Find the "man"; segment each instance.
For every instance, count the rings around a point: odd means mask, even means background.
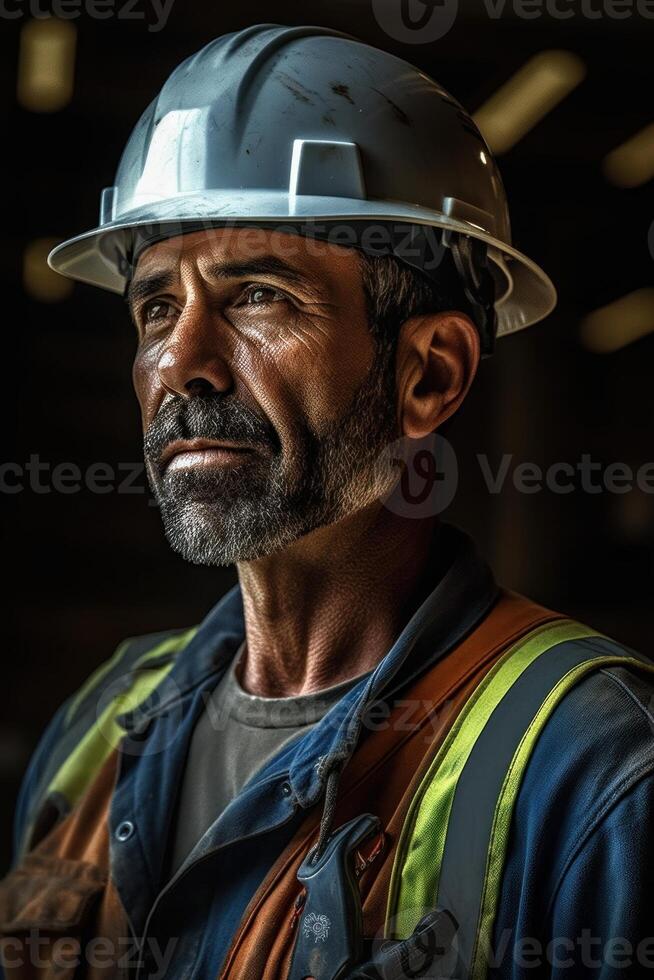
[[[6,976],[308,978],[436,976],[520,978],[641,976],[652,964],[650,821],[653,814],[652,664],[590,629],[501,590],[465,535],[438,521],[433,435],[458,409],[495,337],[545,317],[555,301],[548,277],[510,245],[504,193],[489,150],[462,108],[425,75],[399,60],[328,29],[262,25],[219,38],[177,69],[139,122],[122,159],[114,187],[104,192],[100,227],[55,249],[50,262],[63,273],[126,294],[138,339],[133,378],[142,413],[147,471],[172,548],[196,564],[237,564],[239,583],[195,629],[127,640],[54,717],[30,765],[17,811],[17,862],[0,890]],[[415,492],[416,472],[432,493]]]

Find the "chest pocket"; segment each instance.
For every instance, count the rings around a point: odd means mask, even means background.
[[[86,942],[91,934],[97,908],[107,885],[107,873],[91,863],[32,852],[0,884],[0,960],[7,980],[75,980],[82,977],[109,976],[100,969],[97,973],[86,947]]]

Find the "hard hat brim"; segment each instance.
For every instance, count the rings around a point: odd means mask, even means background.
[[[243,192],[205,191],[147,203],[89,231],[65,241],[54,248],[48,257],[48,263],[53,270],[69,278],[122,294],[128,282],[130,266],[129,258],[135,235],[151,228],[153,241],[176,237],[202,226],[208,228],[237,225],[276,226],[282,232],[284,223],[311,222],[313,226],[323,221],[333,227],[335,223],[347,227],[348,223],[398,222],[402,224],[425,225],[478,239],[487,243],[493,272],[500,287],[497,301],[498,337],[521,330],[542,320],[554,309],[558,297],[550,279],[538,265],[511,245],[500,240],[482,227],[421,206],[395,201],[300,195],[294,196],[284,192]]]

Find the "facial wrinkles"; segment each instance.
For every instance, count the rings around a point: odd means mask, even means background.
[[[318,433],[338,419],[348,404],[362,376],[369,369],[372,358],[356,358],[346,340],[351,333],[344,311],[334,304],[318,313],[283,315],[283,322],[276,331],[262,329],[260,343],[252,345],[250,337],[242,337],[238,347],[248,351],[239,373],[246,383],[251,377],[255,395],[274,416],[281,412],[284,425],[300,415]]]
[[[160,505],[166,533],[173,548],[189,560],[202,564],[222,564],[250,560],[272,553],[315,528],[333,522],[388,492],[392,476],[386,467],[379,465],[386,444],[397,435],[391,388],[394,375],[390,361],[376,364],[355,394],[346,412],[319,437],[301,422],[290,453],[256,451],[237,468],[181,472],[166,476],[154,464],[148,468],[153,490]],[[170,405],[169,416],[146,436],[146,454],[151,451],[153,459],[168,434],[188,431],[201,435],[230,432],[244,438],[248,424],[241,406],[212,396]],[[266,439],[256,422],[254,436]]]
[[[289,299],[272,301],[260,310],[246,306],[226,308],[224,315],[238,332],[238,348],[256,345],[277,361],[287,353],[301,360],[309,374],[314,373],[319,365],[322,379],[328,382],[339,380],[345,396],[343,405],[351,394],[354,384],[348,390],[347,379],[349,366],[358,372],[354,381],[362,377],[361,368],[368,369],[350,348],[335,358],[354,316],[358,314],[364,323],[368,318],[362,294],[357,305],[351,298],[358,283],[349,283],[349,276],[345,275],[343,255],[326,250],[325,259],[317,270],[296,260],[299,242],[293,241],[294,249],[289,259],[301,273],[321,282],[320,295],[284,281],[274,275],[253,275],[252,280],[289,295]],[[208,281],[207,291],[210,295],[212,286],[210,271],[216,260],[215,253],[198,257],[198,269]],[[239,257],[228,249],[226,260]],[[272,235],[271,240],[279,239],[285,243],[286,236]],[[215,305],[223,303],[217,291]],[[333,391],[329,403],[341,392]],[[236,292],[244,286],[244,282],[234,287]]]
[[[182,258],[179,281],[161,301],[175,303],[179,319],[158,337],[144,338],[134,370],[147,423],[144,444],[148,472],[172,547],[194,562],[220,565],[269,553],[308,531],[370,501],[379,490],[374,464],[394,431],[393,372],[376,357],[361,296],[349,302],[348,277],[340,262],[324,271],[325,297],[311,300],[271,276],[233,282],[210,279],[208,272],[218,255],[195,250]],[[163,345],[172,344],[176,326],[180,326],[179,344],[203,343],[197,376],[202,376],[202,358],[222,357],[234,382],[230,389],[201,396],[169,395],[157,380],[157,361]],[[165,473],[160,456],[169,443],[194,439],[242,444],[250,449],[235,465],[180,468]],[[266,303],[246,303],[244,290],[265,289]],[[160,271],[155,261],[144,273]],[[220,253],[223,263],[233,257]]]
[[[310,421],[318,429],[337,417],[351,396],[354,376],[360,375],[360,362],[369,359],[353,356],[349,341],[351,337],[351,318],[345,308],[334,303],[325,303],[318,309],[314,304],[308,311],[296,309],[289,301],[273,300],[259,311],[241,307],[218,311],[216,302],[212,303],[195,291],[192,301],[200,306],[193,312],[185,307],[179,316],[203,317],[211,323],[207,343],[211,345],[211,331],[215,332],[216,356],[224,359],[237,387],[249,392],[255,402],[273,417],[280,412],[287,419],[278,419],[284,428],[297,413],[307,413]],[[178,342],[175,338],[176,325],[166,334],[145,338],[140,347],[135,367],[135,384],[140,392],[149,387],[159,387],[158,399],[147,398],[146,420],[151,420],[165,393],[157,384],[157,369],[163,347],[193,342],[194,331],[183,332]]]
[[[242,344],[273,354],[278,357],[290,352],[301,358],[307,358],[325,353],[329,337],[326,325],[318,328],[318,316],[312,305],[300,304],[298,300],[278,298],[261,305],[260,309],[252,308],[231,307],[224,312],[226,316],[237,331]],[[334,316],[325,310],[323,316],[327,321]],[[277,289],[276,285],[265,288]]]

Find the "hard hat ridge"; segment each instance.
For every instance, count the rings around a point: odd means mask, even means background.
[[[430,270],[425,256],[435,247],[403,253],[401,243],[410,228],[413,246],[423,237],[448,248],[466,240],[474,241],[458,264],[469,279],[474,273],[469,261],[486,259],[495,289],[498,336],[535,323],[553,309],[556,295],[550,280],[538,266],[512,246],[505,191],[493,157],[472,119],[451,96],[419,68],[329,27],[258,24],[216,39],[177,67],[135,127],[122,156],[113,187],[103,191],[99,226],[56,247],[48,261],[63,274],[122,293],[134,261],[147,244],[194,230],[243,224],[297,231],[371,251],[371,242],[428,274],[437,275],[437,264]]]

